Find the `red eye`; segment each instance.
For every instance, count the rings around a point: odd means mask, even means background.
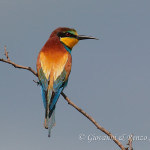
[[[71,34],[67,32],[66,35],[67,36],[71,36]]]

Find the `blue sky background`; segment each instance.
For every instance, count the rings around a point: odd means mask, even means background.
[[[7,49],[11,60],[21,65],[30,66],[35,70],[37,55],[53,30],[59,26],[63,26],[75,28],[79,34],[90,35],[94,36],[100,39],[99,41],[93,40],[82,41],[72,50],[73,64],[68,86],[64,91],[73,102],[79,106],[89,114],[95,118],[95,120],[118,137],[124,135],[126,141],[121,141],[125,145],[127,141],[126,137],[131,133],[137,136],[145,136],[150,139],[150,116],[150,66],[150,0],[93,0],[94,1],[87,0],[42,0],[0,0],[0,57],[4,57],[3,47],[7,44]],[[0,150],[34,150],[49,149],[53,150],[64,149],[68,150],[85,149],[87,150],[96,149],[110,150],[119,149],[112,141],[104,141],[100,140],[89,142],[87,137],[104,136],[104,134],[98,130],[82,115],[73,108],[67,104],[65,100],[61,96],[57,104],[56,113],[56,125],[53,129],[51,138],[47,138],[47,130],[43,129],[44,113],[40,90],[32,80],[36,80],[35,76],[28,71],[16,69],[9,65],[0,62],[0,143]],[[133,147],[137,150],[148,150],[150,146],[150,140],[142,141],[134,140]],[[84,133],[85,139],[81,141],[78,136]]]

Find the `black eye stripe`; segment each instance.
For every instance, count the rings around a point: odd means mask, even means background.
[[[57,33],[58,37],[65,37],[65,34],[63,32],[59,32]]]
[[[59,32],[57,33],[58,37],[72,37],[77,38],[77,36],[72,34],[68,32]]]

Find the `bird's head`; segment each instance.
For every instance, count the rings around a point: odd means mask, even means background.
[[[89,36],[82,35],[78,35],[77,31],[75,29],[63,27],[60,27],[53,31],[50,37],[57,36],[58,36],[61,42],[66,46],[71,49],[77,44],[79,40],[92,39],[96,39],[97,41],[97,38]]]

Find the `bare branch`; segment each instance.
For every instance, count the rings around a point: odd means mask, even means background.
[[[37,76],[37,74],[31,67],[27,67],[25,66],[19,65],[13,62],[9,59],[8,53],[6,49],[6,46],[4,47],[5,55],[7,59],[0,58],[0,61],[13,65],[15,68],[23,69],[27,70],[31,72],[36,76]]]
[[[23,69],[27,70],[31,72],[36,76],[37,76],[37,73],[30,67],[28,67],[16,64],[13,62],[9,60],[1,59],[0,60],[1,61],[12,65],[16,68]]]
[[[120,149],[124,150],[128,149],[126,148],[115,138],[112,137],[115,137],[110,132],[100,125],[93,119],[95,118],[93,118],[80,108],[76,105],[62,92],[61,93],[61,94],[68,103],[70,105],[73,107],[87,118],[89,119],[87,120],[90,120],[97,128],[98,129],[100,130],[111,138],[120,148]],[[27,70],[31,72],[37,77],[37,73],[30,67],[23,66],[16,64],[9,59],[8,53],[6,49],[6,47],[4,48],[5,50],[5,55],[7,59],[8,60],[0,58],[0,61],[13,65],[16,68],[23,69]],[[38,86],[39,82],[33,80],[36,84],[37,83]],[[132,141],[131,144],[132,146]],[[134,149],[129,149],[132,150]]]
[[[129,146],[129,150],[133,150],[132,144],[133,140],[133,134],[131,134],[128,140],[127,146],[128,144]]]
[[[96,122],[93,118],[80,108],[76,105],[62,92],[61,94],[68,103],[68,104],[72,106],[81,113],[97,127],[97,129],[101,130],[101,131],[110,137],[110,139],[111,139],[123,150],[125,150],[125,147],[119,142],[120,141],[115,138],[113,138],[114,136],[108,131]]]

